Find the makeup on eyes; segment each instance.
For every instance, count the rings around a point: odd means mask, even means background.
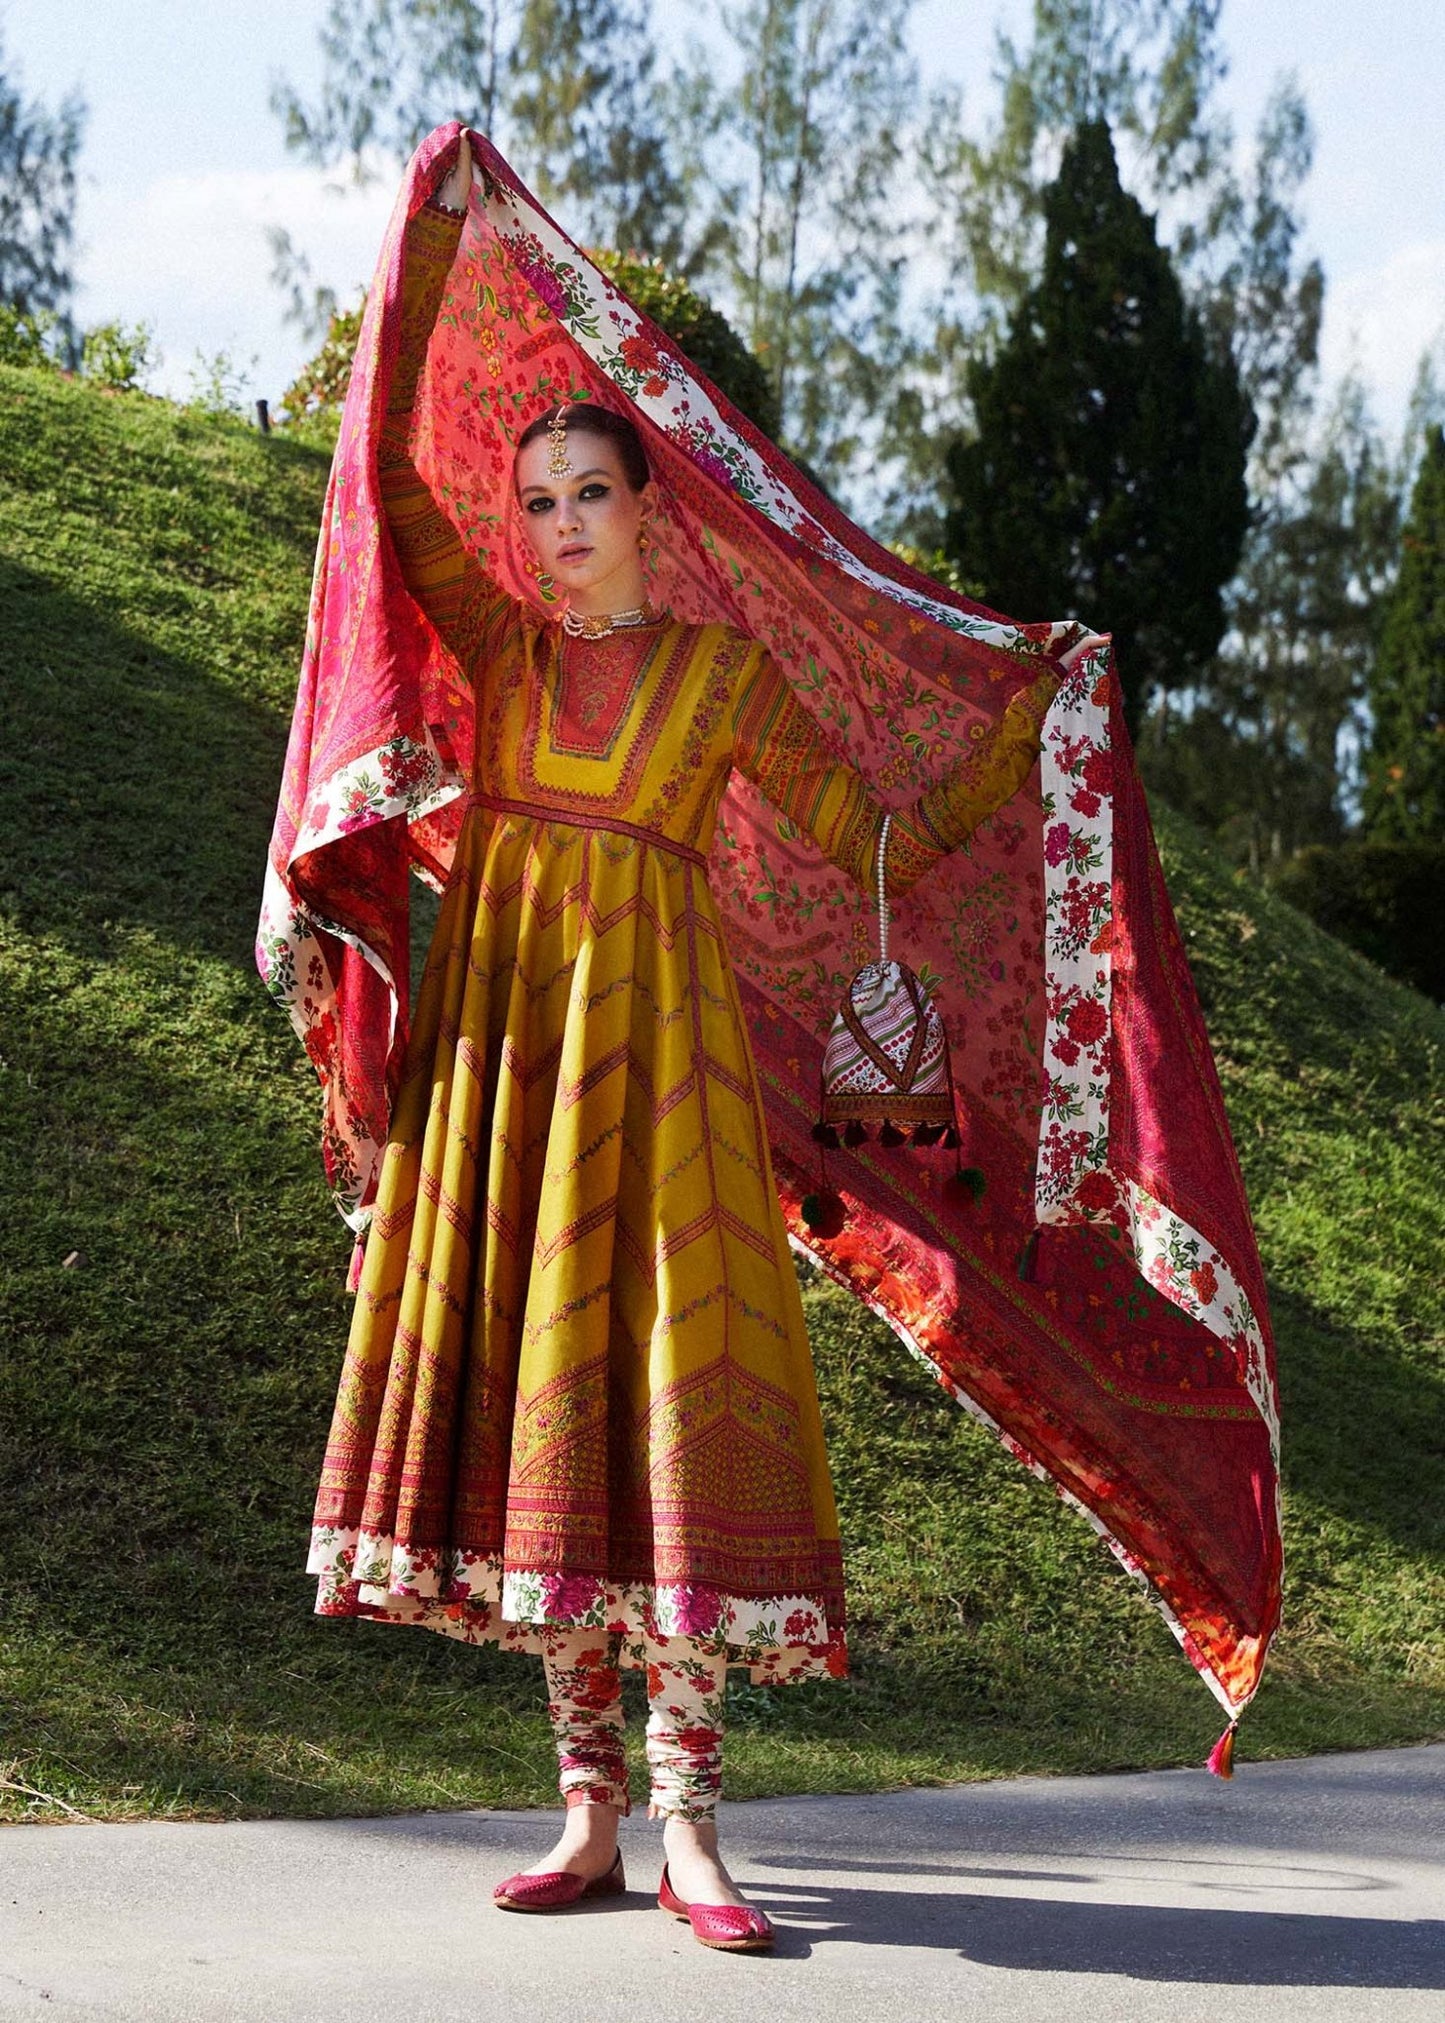
[[[608,497],[612,488],[610,482],[592,481],[581,487],[578,494],[579,503],[589,503]],[[553,496],[547,493],[535,493],[524,500],[523,510],[532,513],[555,504]]]

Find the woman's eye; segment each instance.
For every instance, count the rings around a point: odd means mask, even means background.
[[[527,502],[526,511],[530,514],[536,514],[550,508],[553,502],[549,499],[544,497],[535,497]]]
[[[583,487],[579,495],[582,500],[597,499],[607,496],[610,489],[606,484],[593,482]]]

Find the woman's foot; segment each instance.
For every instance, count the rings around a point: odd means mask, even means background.
[[[734,1884],[718,1852],[717,1828],[714,1821],[691,1822],[669,1815],[664,1825],[664,1846],[670,1880],[675,1893],[688,1904],[745,1906],[745,1900]]]
[[[612,1805],[590,1803],[568,1807],[562,1834],[553,1849],[530,1868],[519,1873],[531,1876],[561,1873],[574,1874],[589,1882],[597,1880],[609,1872],[617,1856],[620,1809]]]

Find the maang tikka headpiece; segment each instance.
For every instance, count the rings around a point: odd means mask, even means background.
[[[566,419],[568,410],[565,404],[559,404],[548,426],[549,451],[548,476],[555,478],[563,478],[572,475],[572,466],[568,455]]]

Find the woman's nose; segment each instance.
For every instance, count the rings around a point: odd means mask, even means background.
[[[577,500],[564,497],[558,500],[556,523],[559,533],[576,529],[580,524],[580,513]]]

